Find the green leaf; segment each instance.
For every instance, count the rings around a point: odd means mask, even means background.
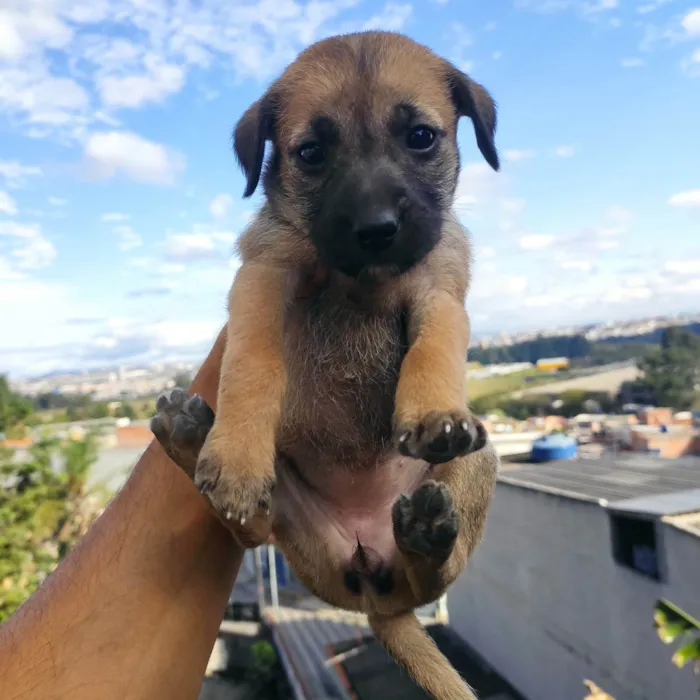
[[[672,658],[673,663],[679,668],[684,667],[687,663],[700,660],[700,638],[696,638],[676,651]]]

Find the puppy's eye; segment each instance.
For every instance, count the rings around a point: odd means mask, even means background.
[[[415,127],[408,132],[406,142],[408,148],[417,151],[427,151],[436,143],[436,132],[427,126],[420,125]]]
[[[299,159],[305,164],[309,166],[316,167],[322,165],[325,159],[325,152],[322,145],[317,142],[308,142],[301,145],[297,152]]]

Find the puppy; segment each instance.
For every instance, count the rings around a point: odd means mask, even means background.
[[[481,425],[469,414],[463,379],[470,328],[464,305],[470,278],[469,239],[451,211],[460,165],[456,136],[459,117],[470,117],[479,150],[494,170],[500,166],[494,139],[497,110],[486,90],[448,62],[405,36],[384,32],[364,32],[324,39],[304,51],[241,117],[234,134],[234,149],[247,179],[245,197],[252,195],[262,177],[266,201],[239,240],[240,267],[230,292],[229,317],[215,417],[199,398],[188,399],[181,393],[161,398],[152,429],[175,460],[193,473],[195,484],[244,545],[257,546],[271,532],[300,579],[315,595],[333,605],[365,612],[377,637],[423,689],[438,700],[475,698],[470,689],[435,647],[417,619],[413,609],[436,600],[459,574],[481,537],[500,462]],[[264,165],[267,142],[272,150]]]

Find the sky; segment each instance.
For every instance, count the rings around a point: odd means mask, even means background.
[[[230,149],[231,130],[242,113],[305,45],[329,35],[370,28],[402,31],[446,57],[488,88],[500,107],[496,141],[504,161],[500,173],[493,173],[477,151],[470,122],[462,119],[459,134],[463,165],[455,207],[474,240],[474,280],[467,303],[475,335],[700,311],[700,8],[698,0],[428,0],[376,2],[359,0],[1,0],[0,5],[0,372],[32,376],[59,369],[201,358],[226,318],[225,301],[238,262],[231,254],[237,236],[260,204],[260,193],[244,201],[244,182]]]

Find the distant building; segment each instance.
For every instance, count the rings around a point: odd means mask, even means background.
[[[556,357],[552,358],[542,358],[536,362],[536,369],[543,371],[557,371],[561,369],[565,369],[569,367],[570,363],[569,359],[565,357]]]
[[[698,680],[688,668],[680,670],[670,661],[674,650],[660,641],[653,626],[653,607],[659,598],[668,599],[697,618],[700,611],[700,460],[691,458],[675,461],[661,460],[650,455],[628,455],[624,458],[602,455],[597,459],[578,459],[541,465],[523,464],[502,469],[482,542],[466,570],[448,591],[449,620],[457,632],[524,696],[536,700],[565,700],[584,697],[583,681],[588,678],[615,698],[623,700],[682,700],[697,697]]]

